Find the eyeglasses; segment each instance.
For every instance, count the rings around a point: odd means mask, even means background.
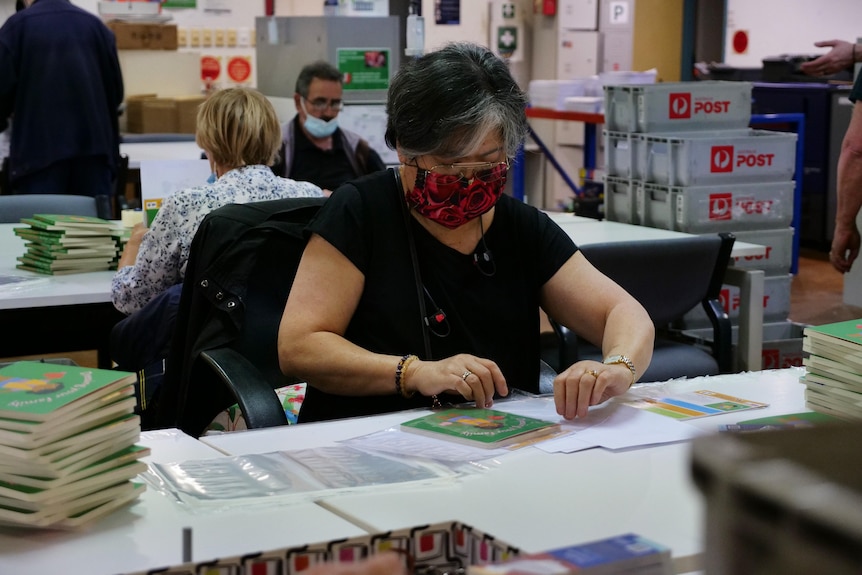
[[[443,164],[435,165],[425,171],[435,173],[439,178],[438,182],[441,184],[452,184],[459,181],[468,181],[474,179],[487,183],[495,183],[505,178],[510,167],[509,158],[502,162],[488,162],[466,163]]]
[[[324,98],[318,98],[314,100],[310,100],[303,98],[314,111],[319,113],[323,112],[328,108],[334,111],[339,111],[343,109],[344,103],[342,100],[338,99],[328,100]]]

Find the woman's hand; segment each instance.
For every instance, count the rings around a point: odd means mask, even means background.
[[[148,230],[142,223],[138,223],[133,226],[130,237],[126,243],[118,263],[118,269],[124,267],[134,265],[144,236]]]
[[[508,389],[503,374],[495,362],[467,354],[460,354],[437,361],[413,361],[409,367],[406,380],[408,393],[415,392],[425,396],[437,395],[443,393],[454,393],[462,395],[467,401],[475,401],[477,407],[488,408],[492,406],[495,392],[501,396],[508,396]]]
[[[588,415],[588,407],[602,403],[612,397],[621,395],[627,391],[633,382],[632,372],[623,364],[605,364],[595,361],[586,360],[575,363],[557,376],[554,380],[554,398],[557,413],[568,420]]]

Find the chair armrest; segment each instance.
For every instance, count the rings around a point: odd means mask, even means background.
[[[284,409],[275,392],[267,383],[260,371],[243,356],[233,349],[221,348],[202,352],[200,357],[203,361],[234,396],[242,412],[248,428],[262,428],[288,424]]]
[[[712,348],[713,356],[716,360],[720,373],[733,373],[732,336],[732,323],[728,315],[719,300],[715,298],[711,298],[703,301],[702,303],[704,310],[712,325],[713,331]]]

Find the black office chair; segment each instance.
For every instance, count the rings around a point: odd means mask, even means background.
[[[97,197],[78,195],[52,194],[20,194],[18,195],[0,195],[0,223],[18,223],[23,218],[30,218],[37,213],[70,215],[104,217],[101,195]]]
[[[580,246],[582,253],[593,265],[624,288],[645,307],[656,327],[656,337],[652,361],[646,372],[640,375],[640,381],[663,381],[674,378],[731,373],[733,369],[732,348],[732,324],[719,299],[721,288],[735,238],[731,233],[686,238],[637,242],[612,242]],[[557,353],[551,356],[552,367],[559,371],[582,359],[602,360],[601,350],[550,318],[552,326],[558,337]],[[675,328],[682,316],[697,305],[701,305],[710,319],[713,330],[712,344],[708,349],[702,344],[684,336],[680,330]]]
[[[238,403],[249,429],[287,424],[287,418],[274,390],[298,381],[283,375],[279,369],[276,346],[278,329],[284,307],[305,243],[303,229],[323,203],[325,198],[292,198],[288,199],[225,206],[207,214],[194,238],[184,280],[175,329],[166,365],[164,382],[151,405],[155,427],[177,427],[194,436],[201,435],[217,414]]]

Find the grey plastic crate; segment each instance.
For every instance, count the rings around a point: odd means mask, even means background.
[[[796,133],[748,129],[682,134],[632,134],[630,138],[636,142],[630,147],[636,151],[637,157],[631,162],[633,177],[647,182],[678,186],[710,185],[732,183],[745,183],[792,180],[795,169]]]
[[[855,439],[862,434],[861,423],[821,424],[813,428],[778,430],[754,433],[728,433],[712,434],[694,439],[691,451],[691,470],[694,482],[705,498],[705,547],[703,571],[709,575],[770,574],[801,574],[858,575],[862,553],[862,454]]]
[[[607,220],[621,222],[632,224],[639,224],[640,222],[637,216],[635,207],[637,182],[627,178],[622,178],[610,176],[605,176],[604,187],[604,212]]]
[[[645,85],[613,85],[604,87],[605,105],[605,122],[608,130],[634,132],[664,132],[694,130],[739,129],[747,127],[750,121],[752,84],[745,82],[715,81],[699,82],[682,82]]]
[[[605,173],[609,176],[624,178],[631,178],[640,171],[637,164],[639,156],[638,147],[640,139],[633,134],[622,132],[615,132],[603,130],[604,143]]]
[[[761,357],[762,361],[762,369],[779,369],[803,365],[803,353],[802,345],[803,331],[806,325],[788,321],[765,323],[763,327],[763,341]],[[711,345],[713,332],[711,327],[686,330],[682,331],[686,335],[699,340],[706,346]],[[738,326],[732,326],[733,358],[734,365],[738,365]]]
[[[769,276],[764,278],[763,320],[765,323],[786,321],[789,317],[790,307],[790,293],[792,276],[788,274]],[[739,319],[740,287],[724,284],[721,289],[721,301],[731,320],[735,324]],[[699,305],[684,315],[682,321],[684,328],[689,329],[707,327],[711,325],[708,317]]]
[[[691,233],[698,233],[779,228],[785,228],[792,223],[794,203],[794,181],[779,181],[754,184],[735,183],[704,186],[670,186],[661,184],[643,183],[637,196],[637,211],[641,223],[648,226]]]
[[[766,253],[761,256],[742,256],[734,258],[732,266],[744,269],[754,269],[763,270],[766,276],[775,275],[781,275],[789,273],[792,263],[793,242],[794,230],[791,226],[787,228],[744,231],[733,231],[737,241],[766,246]]]

